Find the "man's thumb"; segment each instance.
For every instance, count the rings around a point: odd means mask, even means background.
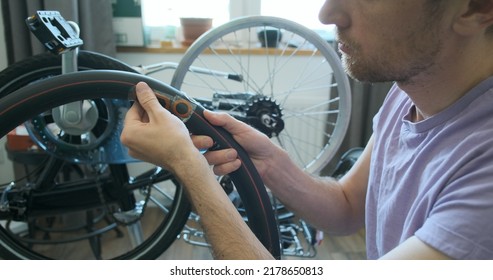
[[[136,91],[137,99],[140,104],[145,111],[146,111],[150,116],[152,112],[156,112],[162,109],[162,107],[158,101],[156,96],[152,89],[144,82],[139,82],[136,86]]]

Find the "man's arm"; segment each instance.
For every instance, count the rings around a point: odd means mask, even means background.
[[[345,234],[354,232],[364,226],[365,202],[373,140],[370,140],[365,150],[351,170],[339,181],[329,178],[322,178],[305,172],[292,161],[286,151],[275,145],[264,135],[245,124],[228,115],[206,112],[205,116],[212,124],[224,127],[247,152],[261,175],[264,182],[281,201],[298,216],[306,220],[316,227],[330,233]],[[240,163],[235,158],[235,151],[230,149],[211,151],[205,154],[209,163],[214,166],[214,170],[219,176],[236,170]],[[194,137],[194,144],[201,149],[208,148],[212,141],[207,144],[206,137]]]
[[[408,239],[392,250],[385,255],[380,258],[382,260],[395,260],[399,259],[404,260],[450,260],[451,258],[439,251],[423,242],[415,236]]]
[[[273,259],[273,257],[256,237],[244,221],[236,208],[235,208],[211,171],[207,162],[201,154],[197,153],[194,158],[189,159],[189,163],[186,167],[177,169],[174,171],[177,177],[185,187],[185,190],[195,210],[201,216],[201,225],[205,231],[208,242],[212,245],[213,255],[215,259]]]
[[[291,210],[314,226],[326,232],[336,234],[350,234],[362,228],[364,224],[366,193],[368,181],[370,160],[373,143],[373,137],[368,143],[363,153],[351,169],[341,180],[337,181],[332,178],[325,178],[308,174],[296,166],[293,162],[289,160],[287,154],[279,156],[278,164],[270,164],[271,168],[263,177],[266,184],[279,199]]]

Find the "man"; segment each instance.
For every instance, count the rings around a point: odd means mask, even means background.
[[[300,170],[282,149],[272,144],[264,135],[226,115],[207,112],[206,116],[212,124],[222,126],[246,149],[266,184],[278,198],[298,215],[328,233],[347,234],[366,226],[368,257],[372,259],[493,259],[493,207],[493,0],[327,0],[318,15],[323,23],[337,25],[339,46],[344,65],[351,76],[362,81],[373,82],[396,81],[380,111],[374,119],[374,133],[363,153],[352,169],[339,182],[328,178],[316,178]],[[192,140],[183,124],[160,106],[149,88],[142,83],[137,86],[139,102],[128,113],[121,140],[130,149],[131,155],[169,169],[181,180],[202,221],[217,258],[236,259],[272,258],[245,225],[223,192],[209,168],[210,163],[217,174],[227,174],[240,166],[234,150],[211,151],[202,156],[196,148],[210,148],[212,140],[204,136],[194,136]],[[167,139],[165,144],[152,139]]]

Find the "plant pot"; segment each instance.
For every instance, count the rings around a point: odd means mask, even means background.
[[[282,38],[282,34],[280,30],[278,29],[272,29],[266,28],[261,30],[257,32],[259,42],[261,43],[261,47],[266,48],[264,47],[273,48],[277,48],[279,43],[280,42]]]
[[[208,30],[212,28],[212,18],[180,18],[181,27],[182,27],[183,36],[184,40],[182,41],[182,45],[187,46],[191,45],[195,40]]]

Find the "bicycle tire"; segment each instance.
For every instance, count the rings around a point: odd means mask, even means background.
[[[172,86],[185,92],[191,97],[199,99],[206,91],[213,95],[222,92],[231,93],[244,92],[256,94],[253,99],[242,105],[242,110],[247,110],[247,118],[250,112],[263,114],[262,110],[273,110],[273,115],[282,115],[283,126],[275,129],[258,125],[252,125],[264,132],[269,133],[273,141],[283,147],[300,167],[313,174],[319,173],[336,154],[345,136],[349,123],[351,107],[351,92],[348,78],[343,69],[338,55],[332,47],[314,31],[287,19],[267,16],[248,16],[233,20],[210,30],[197,39],[187,50],[177,66],[171,81]],[[257,42],[257,31],[265,29],[278,30],[281,34],[279,47],[259,46]],[[200,77],[192,68],[221,70],[233,77],[232,82],[212,73],[207,77],[202,72]],[[233,99],[231,112],[238,111],[237,99]],[[238,82],[238,77],[242,77],[242,81]]]
[[[204,134],[213,138],[218,144],[219,148],[233,148],[237,150],[239,157],[243,163],[240,169],[230,174],[244,204],[250,227],[260,241],[276,258],[280,258],[280,243],[277,225],[269,197],[260,177],[247,154],[231,135],[221,128],[210,125],[203,116],[203,108],[186,97],[183,93],[168,85],[148,77],[127,72],[107,70],[92,70],[62,75],[29,85],[18,90],[14,93],[3,98],[0,107],[0,120],[1,118],[0,136],[4,136],[18,124],[47,110],[60,105],[84,99],[103,98],[125,99],[139,81],[143,81],[149,84],[155,91],[169,95],[179,100],[171,104],[180,104],[184,102],[189,105],[189,114],[184,120],[191,133]],[[174,113],[183,118],[183,114],[178,108]]]
[[[22,60],[10,65],[0,72],[0,98],[1,98],[18,89],[33,82],[53,76],[62,75],[62,57],[48,52],[35,55]],[[137,72],[132,67],[120,61],[108,56],[98,53],[84,50],[80,50],[77,55],[78,67],[79,71],[99,69],[117,70],[133,72]]]
[[[156,232],[152,234],[146,243],[136,249],[112,258],[127,259],[153,259],[157,258],[174,242],[187,221],[190,211],[190,205],[179,184],[175,183],[176,188],[174,196],[174,200],[169,209],[170,213],[156,228]],[[0,73],[0,97],[10,96],[14,91],[31,84],[35,82],[56,76],[61,75],[61,56],[48,53],[43,53],[18,62],[11,65]],[[48,256],[35,252],[21,243],[2,226],[0,229],[0,255],[6,259],[35,259],[50,258],[55,256]],[[83,71],[95,69],[104,69],[134,72],[133,68],[124,63],[110,57],[98,53],[87,51],[80,51],[78,55],[78,63],[79,71]],[[111,164],[111,170],[116,170],[115,174],[128,174],[126,164]],[[129,181],[130,177],[117,179],[123,182]]]

